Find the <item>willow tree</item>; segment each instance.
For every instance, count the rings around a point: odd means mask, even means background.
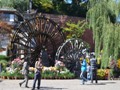
[[[116,60],[119,58],[120,58],[119,54],[120,46],[120,24],[116,22],[116,18],[120,13],[120,2],[116,2],[115,0],[89,0],[89,4],[88,5],[89,9],[87,13],[87,18],[89,22],[89,24],[91,28],[93,31],[93,36],[95,43],[95,53],[97,58],[98,56],[99,55],[101,50],[103,51],[102,54],[102,58],[101,67],[107,68],[106,67],[108,66],[110,56]]]

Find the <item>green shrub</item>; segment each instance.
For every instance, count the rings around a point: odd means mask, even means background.
[[[9,57],[4,55],[0,55],[0,60],[4,60],[8,61],[9,59]]]
[[[29,78],[32,79],[34,78],[34,73],[32,72],[29,73]]]
[[[105,79],[105,74],[106,76],[105,71],[104,69],[98,69],[97,73],[98,79],[103,80]]]
[[[9,63],[5,60],[0,60],[0,64],[4,65],[3,66],[8,64]]]
[[[3,70],[0,74],[0,76],[7,76],[6,72],[4,71]]]
[[[9,63],[5,60],[0,60],[0,64],[2,65],[2,69],[5,70],[5,69],[8,64]]]
[[[56,74],[56,72],[54,71],[47,70],[43,72],[42,73],[42,78],[55,78]]]

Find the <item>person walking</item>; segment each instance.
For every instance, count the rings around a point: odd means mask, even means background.
[[[41,49],[41,54],[42,64],[47,67],[51,66],[49,64],[49,58],[47,50],[44,45],[42,51]]]
[[[91,67],[89,61],[87,64],[87,80],[91,80]]]
[[[92,54],[91,57],[90,61],[91,69],[91,83],[93,83],[94,78],[95,80],[95,82],[98,83],[97,78],[97,61],[95,57],[96,56]]]
[[[87,63],[84,56],[82,56],[83,60],[82,58],[81,67],[81,71],[80,78],[82,79],[82,83],[83,85],[86,81],[87,83],[87,80],[85,76],[87,71]]]
[[[23,81],[19,83],[20,87],[21,87],[22,84],[25,83],[25,87],[28,88],[29,88],[28,85],[28,80],[29,68],[29,61],[26,59],[28,59],[27,57],[24,61],[22,69],[22,73],[24,76],[24,80]]]
[[[35,90],[36,82],[38,79],[37,89],[40,89],[41,79],[42,67],[42,62],[41,64],[42,60],[39,56],[38,61],[35,62],[35,72],[33,85],[32,90]]]

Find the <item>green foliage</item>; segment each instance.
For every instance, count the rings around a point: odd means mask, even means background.
[[[63,79],[67,79],[68,77],[68,79],[73,78],[75,78],[75,74],[70,72],[71,71],[62,71],[60,72],[56,71],[46,70],[42,72],[42,78],[47,79],[56,79],[54,78],[59,79],[59,78]],[[22,79],[23,77],[23,76],[20,72],[20,70],[17,70],[12,72],[10,71],[3,71],[0,73],[0,77],[1,76],[14,77]],[[28,75],[30,79],[33,79],[35,74],[34,72],[30,72],[29,75]]]
[[[44,12],[58,14],[63,14],[73,16],[80,16],[85,17],[86,16],[87,8],[87,4],[86,3],[82,4],[80,4],[80,0],[78,1],[79,0],[75,0],[77,1],[73,0],[73,3],[69,4],[68,4],[63,0],[33,0],[33,7],[34,9],[38,9],[39,12]]]
[[[69,78],[74,78],[75,76],[76,75],[68,71],[62,71],[60,72],[47,70],[43,72],[42,73],[42,78],[47,78],[45,79],[49,78],[48,79],[56,78],[60,78],[64,79]]]
[[[102,80],[105,79],[105,70],[103,69],[99,69],[97,72],[98,79]]]
[[[11,73],[11,72],[2,71],[0,74],[0,76],[12,77],[21,78],[22,80],[23,76],[20,72],[15,72]]]
[[[9,60],[9,57],[8,57],[4,55],[0,55],[0,60]]]
[[[0,7],[3,8],[13,8],[13,2],[10,0],[0,0]]]
[[[28,76],[29,76],[29,78],[33,79],[34,77],[34,72],[30,72]]]
[[[5,69],[8,64],[9,63],[5,60],[2,60],[1,58],[0,63],[2,66],[2,70],[6,70]]]
[[[53,11],[53,5],[52,0],[33,0],[33,6],[36,10],[37,8],[39,12],[40,11],[41,13],[41,11],[44,12],[51,12],[52,9]]]
[[[72,38],[72,37],[76,38],[80,38],[83,34],[85,30],[87,27],[87,22],[86,24],[85,20],[81,21],[77,21],[79,22],[77,24],[72,22],[68,22],[67,21],[66,26],[67,27],[63,28],[63,33],[64,31],[67,35],[67,38]]]
[[[0,74],[0,76],[7,76],[5,71],[2,71]]]
[[[34,5],[39,6],[40,5],[46,8],[52,8],[52,0],[33,0]]]
[[[89,4],[88,5],[89,9],[87,13],[87,18],[89,22],[90,28],[92,28],[93,32],[93,37],[95,41],[95,49],[96,57],[98,57],[100,53],[101,50],[103,50],[102,57],[101,67],[107,68],[106,67],[108,66],[109,58],[111,55],[116,61],[119,57],[119,53],[118,53],[120,49],[120,29],[119,31],[120,25],[116,23],[116,17],[118,16],[120,9],[120,4],[115,3],[115,1],[113,0],[89,0]]]
[[[48,70],[44,70],[46,71],[42,72],[42,78],[54,78],[56,76],[57,72]]]
[[[59,14],[64,14],[72,16],[80,16],[84,17],[86,16],[87,8],[87,3],[79,3],[82,1],[78,0],[73,0],[73,3],[69,4],[68,4],[63,0],[32,0],[33,9],[36,9],[40,12],[50,13]],[[29,0],[0,0],[0,7],[3,8],[12,8],[17,9],[23,12],[24,11],[28,10],[29,6]]]
[[[5,65],[7,65],[8,62],[5,60],[0,60],[0,64]]]
[[[74,78],[75,76],[76,75],[70,72],[65,72],[67,73],[61,73],[61,77],[66,78]]]
[[[11,0],[13,3],[13,7],[16,9],[23,11],[27,11],[29,8],[29,0]]]
[[[22,11],[26,11],[28,8],[29,4],[29,0],[0,0],[0,7],[3,8],[9,8],[7,9],[11,8],[18,9]]]
[[[9,77],[14,77],[15,74],[14,73],[6,72],[6,76]]]

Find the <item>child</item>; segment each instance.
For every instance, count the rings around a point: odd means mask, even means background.
[[[90,71],[91,73],[91,68],[90,63],[87,63],[87,80],[90,80],[91,78],[91,76]]]

